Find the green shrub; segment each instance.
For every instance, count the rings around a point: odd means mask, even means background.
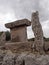
[[[11,39],[10,32],[8,31],[5,32],[6,36],[6,41],[9,41]]]

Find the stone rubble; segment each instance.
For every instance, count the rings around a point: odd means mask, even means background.
[[[8,51],[5,56],[4,56],[2,65],[15,65],[15,61],[14,63],[15,59],[14,61],[15,57],[15,56],[12,52]]]
[[[39,55],[38,53],[38,55],[30,53],[26,53],[16,54],[18,53],[15,54],[8,50],[8,51],[5,52],[1,54],[0,52],[0,57],[1,61],[0,59],[0,65],[49,65],[49,55]],[[5,55],[4,56],[4,54],[5,54]]]

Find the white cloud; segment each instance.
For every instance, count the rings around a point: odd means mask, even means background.
[[[8,23],[13,21],[16,20],[16,19],[13,13],[8,13],[10,12],[6,13],[5,15],[1,13],[0,14],[0,31],[4,31],[8,29],[5,28],[5,23]]]

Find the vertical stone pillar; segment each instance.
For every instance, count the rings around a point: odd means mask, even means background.
[[[42,27],[39,21],[39,14],[37,10],[36,12],[32,13],[32,20],[31,18],[32,25],[32,29],[34,33],[35,39],[35,43],[34,44],[35,50],[39,52],[43,52],[43,47],[44,43],[43,38],[43,34]]]

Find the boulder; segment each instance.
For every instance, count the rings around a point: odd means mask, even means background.
[[[4,56],[2,65],[15,65],[15,55],[10,51],[8,51],[5,56]]]

